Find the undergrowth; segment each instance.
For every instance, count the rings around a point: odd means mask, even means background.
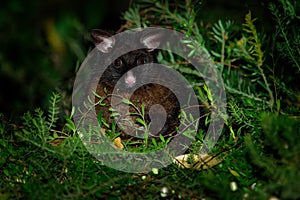
[[[140,27],[155,26],[170,28],[179,31],[196,40],[197,44],[203,47],[210,53],[215,64],[222,75],[226,90],[228,115],[222,135],[214,149],[213,153],[222,153],[224,157],[221,163],[207,170],[183,169],[174,164],[159,170],[143,174],[132,174],[118,171],[103,165],[89,154],[79,137],[73,119],[74,110],[70,110],[70,115],[61,119],[61,96],[58,92],[52,94],[47,112],[40,109],[25,113],[20,124],[14,124],[4,115],[0,113],[0,199],[154,199],[181,199],[272,199],[299,199],[300,159],[300,128],[299,124],[300,91],[298,80],[300,69],[299,5],[297,1],[287,0],[279,0],[268,4],[269,12],[273,15],[273,33],[265,33],[256,26],[256,22],[264,19],[256,19],[249,10],[242,25],[230,20],[220,19],[214,23],[205,24],[196,16],[201,10],[201,2],[178,1],[174,4],[163,1],[138,0],[123,16],[126,22],[120,29],[128,29]],[[190,81],[201,102],[209,107],[211,103],[209,99],[206,86],[195,69],[179,57],[161,53],[160,60],[166,64],[170,64]]]

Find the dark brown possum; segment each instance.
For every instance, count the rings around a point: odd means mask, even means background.
[[[156,48],[158,47],[160,38],[161,37],[158,33],[152,32],[154,33],[141,34],[137,42],[141,42],[145,48],[131,51],[111,61],[111,63],[105,70],[101,77],[97,86],[96,92],[99,96],[103,97],[105,106],[96,105],[95,108],[96,114],[102,113],[102,118],[108,123],[112,123],[113,118],[110,117],[112,113],[109,108],[111,107],[111,100],[113,91],[117,83],[124,74],[126,74],[125,78],[123,79],[125,87],[124,91],[119,92],[120,99],[129,97],[126,91],[126,88],[130,88],[143,79],[143,75],[147,75],[147,72],[140,74],[136,74],[130,69],[149,63],[157,63],[157,52]],[[179,120],[180,106],[178,100],[174,93],[166,87],[159,84],[149,83],[136,89],[130,98],[130,102],[132,102],[137,108],[132,107],[128,110],[131,112],[136,112],[136,108],[142,111],[142,103],[144,106],[145,114],[144,118],[147,124],[151,123],[151,118],[159,119],[166,115],[166,120],[163,126],[160,130],[155,130],[155,127],[150,128],[149,137],[153,137],[158,138],[160,134],[164,136],[176,134],[176,129],[179,125],[180,119]],[[111,34],[97,29],[92,31],[91,36],[96,47],[103,53],[111,53],[117,44],[119,47],[122,41],[116,41],[116,38]],[[151,106],[159,104],[165,109],[156,109],[154,113],[149,113]],[[137,115],[130,115],[133,122],[136,122]],[[123,137],[127,137],[129,135],[123,132]],[[99,102],[99,98],[95,98],[95,102]],[[159,76],[156,78],[165,78]]]

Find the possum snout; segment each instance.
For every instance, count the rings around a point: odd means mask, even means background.
[[[126,86],[131,88],[132,87],[133,87],[136,82],[136,78],[132,72],[130,71],[128,72],[127,73],[125,79]]]

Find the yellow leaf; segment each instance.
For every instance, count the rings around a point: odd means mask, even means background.
[[[234,171],[236,170],[229,169],[230,173],[234,176],[237,177],[241,176],[237,173],[239,172]]]
[[[120,137],[118,137],[114,139],[114,144],[117,148],[122,149],[124,149],[124,145],[123,145]]]

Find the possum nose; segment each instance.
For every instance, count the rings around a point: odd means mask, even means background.
[[[127,71],[127,74],[125,78],[125,82],[128,88],[129,87],[135,86],[134,85],[136,82],[136,78],[130,70],[128,73]]]

